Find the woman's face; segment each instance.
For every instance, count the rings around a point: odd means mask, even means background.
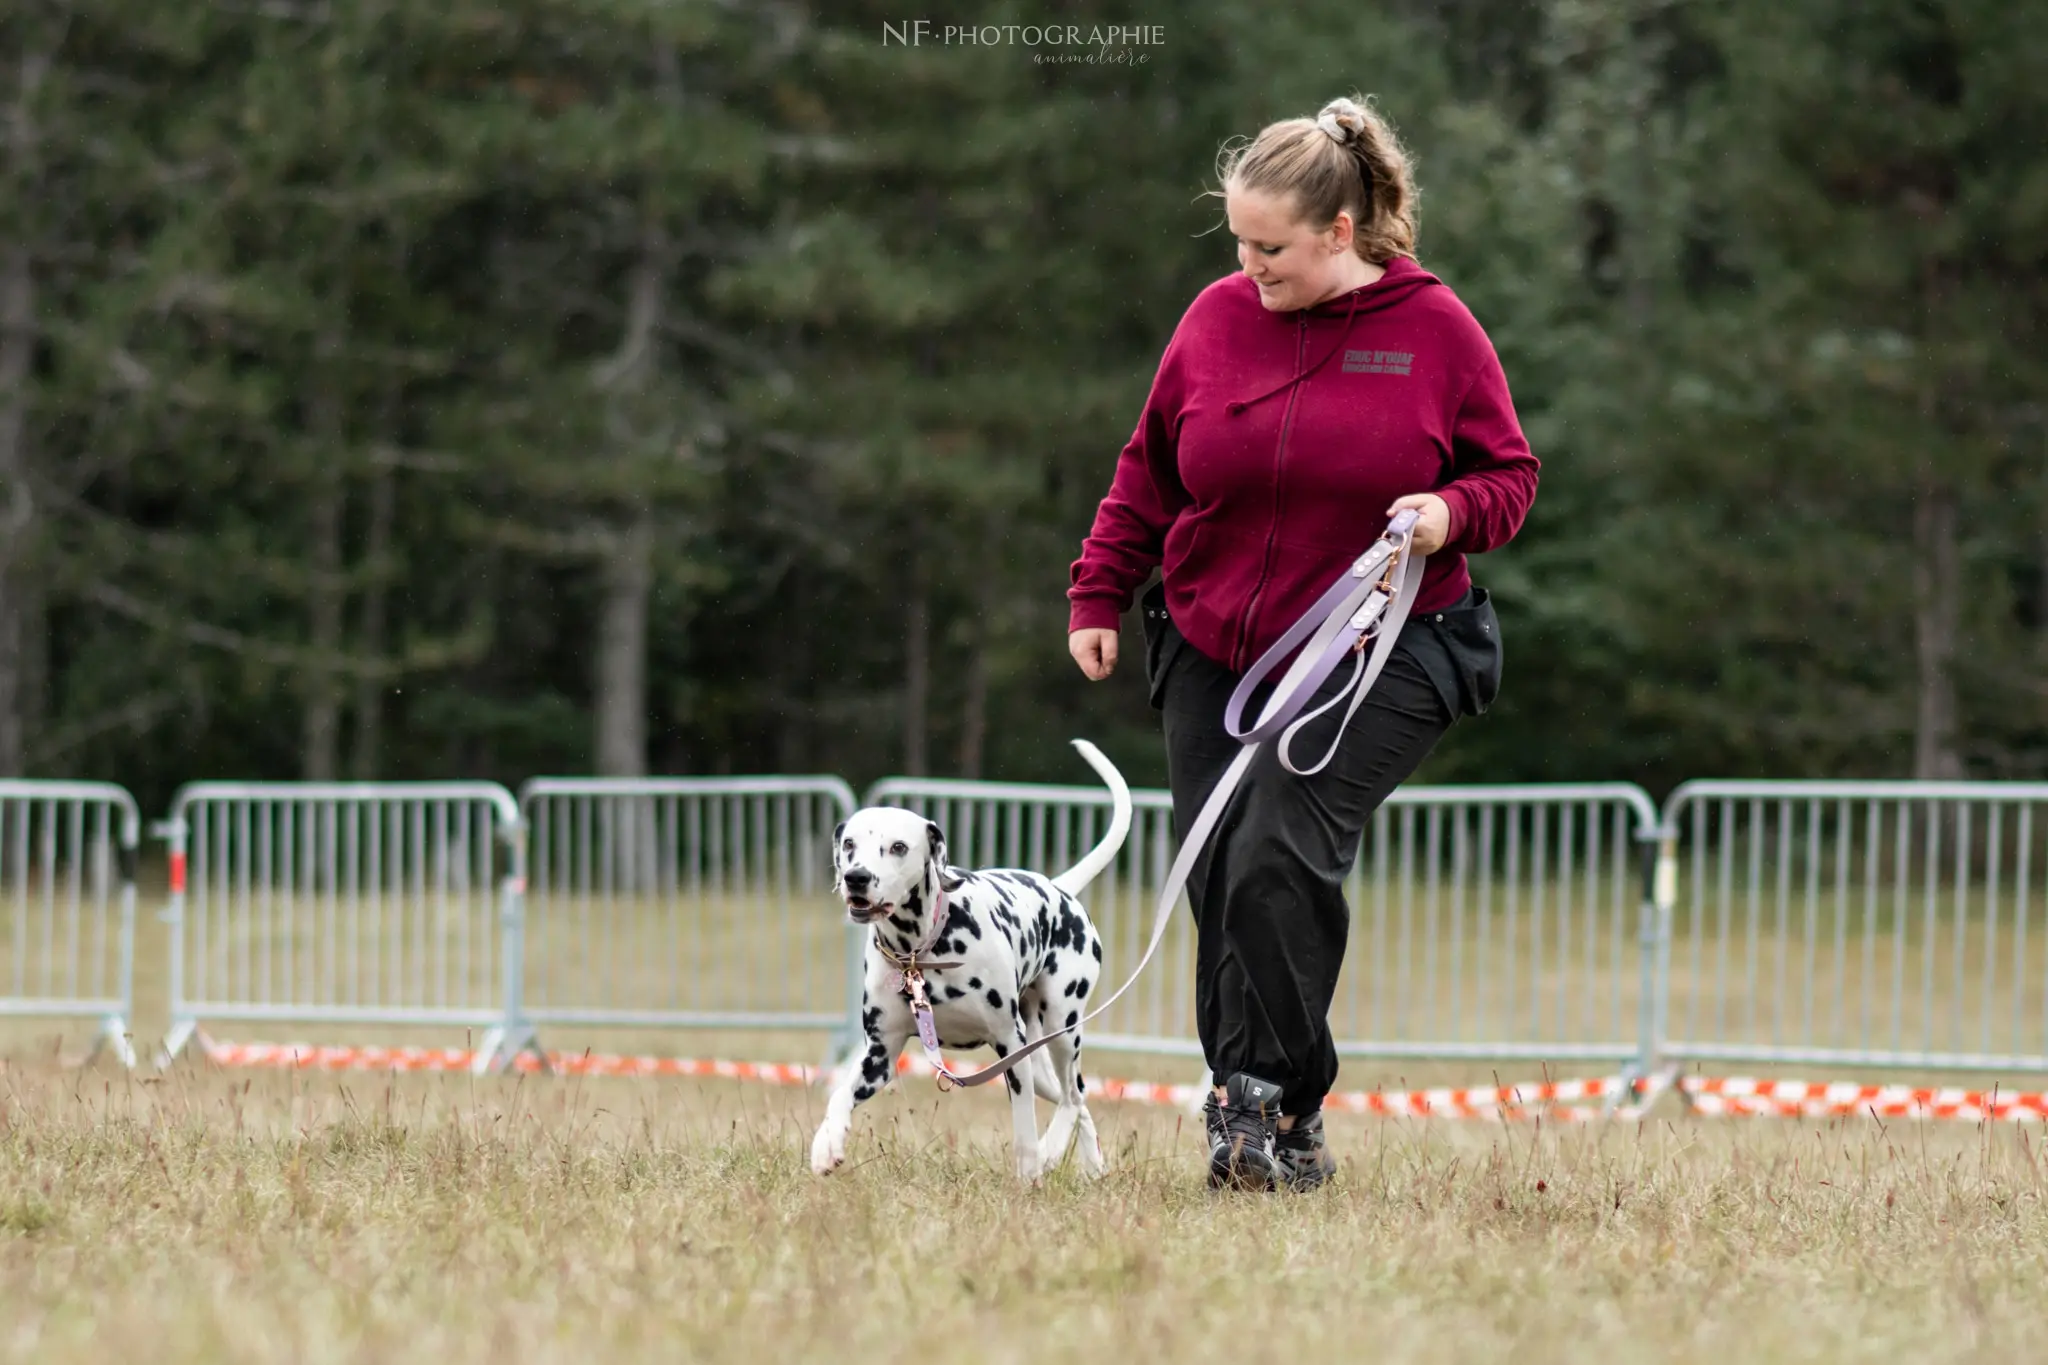
[[[1345,264],[1352,255],[1352,222],[1349,213],[1340,213],[1335,224],[1321,232],[1295,219],[1291,202],[1278,197],[1232,186],[1225,189],[1227,222],[1237,241],[1238,258],[1243,272],[1258,285],[1262,304],[1270,311],[1289,311],[1309,307],[1352,286]]]

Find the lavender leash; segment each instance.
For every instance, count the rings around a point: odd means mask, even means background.
[[[1225,730],[1243,746],[1211,791],[1183,841],[1160,892],[1150,939],[1137,966],[1114,993],[1072,1024],[1032,1040],[989,1066],[963,1076],[939,1067],[945,1078],[962,1087],[991,1082],[1061,1035],[1075,1030],[1104,1012],[1134,984],[1157,951],[1194,864],[1262,743],[1278,734],[1280,762],[1291,772],[1304,777],[1319,772],[1334,758],[1346,725],[1383,669],[1420,588],[1426,557],[1409,551],[1418,513],[1404,509],[1393,518],[1385,532],[1259,660],[1238,684],[1226,708]],[[1349,696],[1345,718],[1320,761],[1308,768],[1295,767],[1289,752],[1299,730]],[[1288,653],[1301,649],[1262,707],[1250,729],[1240,728],[1243,712],[1256,688]],[[1347,653],[1356,655],[1352,679],[1336,697],[1304,715],[1302,709]],[[1369,661],[1362,649],[1368,640],[1373,644]]]

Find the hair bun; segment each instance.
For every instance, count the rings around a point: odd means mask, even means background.
[[[1349,147],[1363,133],[1366,121],[1365,111],[1351,99],[1339,97],[1326,104],[1316,118],[1316,126],[1341,146]]]

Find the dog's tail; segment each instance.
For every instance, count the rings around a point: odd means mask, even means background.
[[[1118,770],[1096,746],[1085,740],[1071,741],[1087,762],[1096,770],[1110,790],[1113,800],[1113,812],[1110,827],[1102,840],[1071,868],[1053,879],[1054,884],[1066,893],[1077,896],[1114,860],[1127,838],[1131,824],[1133,807],[1129,789]]]

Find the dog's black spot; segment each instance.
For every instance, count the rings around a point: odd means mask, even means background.
[[[982,980],[977,976],[969,978],[968,984],[971,989],[980,990],[982,987]]]
[[[945,998],[948,1000],[955,1000],[963,997],[965,993],[961,988],[948,985],[945,989]]]
[[[989,988],[986,993],[986,997],[991,1008],[1001,1009],[1003,1000],[998,990],[994,988]]]
[[[1103,955],[1102,944],[1098,938],[1091,944],[1092,954],[1096,961],[1101,962]]]
[[[1069,1011],[1066,1017],[1065,1023],[1065,1027],[1070,1029],[1076,1025],[1079,1019],[1078,1011]]]
[[[1085,999],[1091,989],[1092,983],[1088,978],[1078,978],[1075,984],[1077,988],[1074,993],[1079,998]]]
[[[879,1019],[881,1011],[879,1007],[865,1008],[866,1000],[864,992],[864,1007],[862,1017],[863,1032],[872,1037],[878,1032]]]
[[[886,1074],[888,1063],[885,1055],[878,1049],[871,1049],[863,1060],[861,1071],[862,1080],[871,1083],[877,1082]]]
[[[913,943],[920,934],[920,926],[916,920],[893,912],[889,916],[887,922],[901,933],[912,937]]]

